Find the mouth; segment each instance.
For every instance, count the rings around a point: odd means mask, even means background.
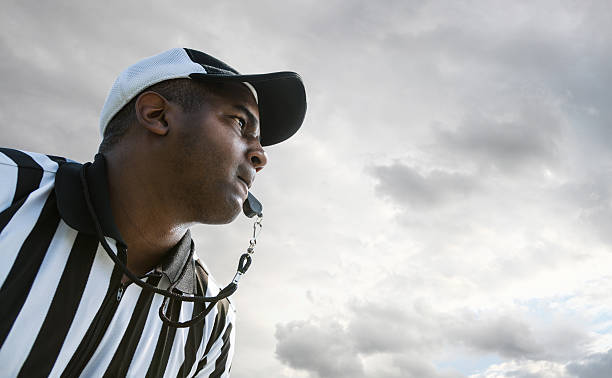
[[[248,181],[242,177],[240,176],[238,176],[238,179],[244,183],[247,189],[247,191],[249,190],[252,184],[252,181]]]

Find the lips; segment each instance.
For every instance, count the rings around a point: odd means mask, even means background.
[[[255,176],[255,171],[250,172],[249,170],[245,170],[243,171],[238,173],[238,179],[245,183],[247,187],[247,190],[250,189],[253,183]]]
[[[252,184],[252,180],[247,181],[246,179],[241,176],[238,176],[238,179],[246,185],[247,192],[249,190]]]

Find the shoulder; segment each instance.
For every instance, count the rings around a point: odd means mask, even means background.
[[[37,170],[50,173],[54,173],[57,171],[59,164],[67,161],[67,159],[62,157],[51,155],[47,155],[40,153],[26,151],[0,147],[0,166],[7,170],[26,169]]]
[[[38,153],[6,148],[0,148],[0,212],[22,201],[32,193],[38,190],[46,190],[54,186],[55,180],[55,175],[60,165],[68,159],[60,157]]]

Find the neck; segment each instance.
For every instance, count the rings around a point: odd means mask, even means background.
[[[149,162],[141,161],[122,150],[114,151],[104,154],[107,162],[107,171],[111,206],[117,228],[128,247],[127,266],[134,273],[138,275],[144,274],[152,269],[162,261],[166,254],[183,236],[190,225],[180,222],[170,208],[166,208],[167,199],[155,189],[160,187],[155,176],[151,171]]]

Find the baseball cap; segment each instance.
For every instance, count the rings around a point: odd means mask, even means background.
[[[296,133],[302,124],[306,110],[306,97],[303,82],[297,73],[288,71],[258,74],[243,75],[222,61],[207,54],[196,50],[185,48],[175,48],[142,60],[129,67],[118,76],[107,97],[100,116],[100,132],[102,137],[109,122],[121,108],[145,89],[156,83],[171,79],[187,78],[204,81],[229,81],[245,83],[254,94],[259,107],[261,142],[262,146],[268,146],[282,142]]]

